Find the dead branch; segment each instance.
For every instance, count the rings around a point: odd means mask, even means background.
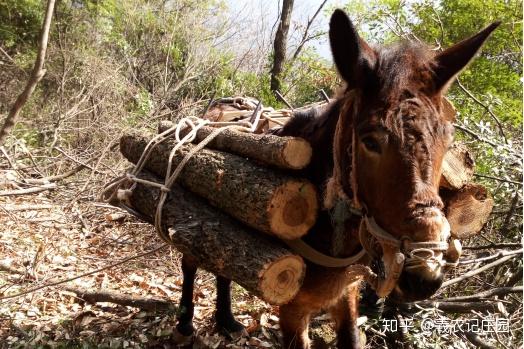
[[[56,286],[78,279],[84,277],[99,273],[100,272],[126,263],[131,260],[135,259],[152,254],[168,246],[168,244],[163,244],[149,251],[128,257],[122,260],[92,271],[66,279],[61,279],[54,281],[17,293],[0,297],[0,300],[16,298],[25,295],[32,293],[45,288]]]
[[[308,37],[311,26],[320,12],[327,2],[327,0],[324,0],[320,5],[312,17],[309,19],[307,24],[300,42],[291,58],[290,63],[294,62],[299,55],[305,44],[310,40],[316,36],[309,36]]]
[[[523,252],[523,248],[518,250],[508,251],[503,250],[499,251],[495,254],[488,256],[464,260],[460,260],[459,263],[461,265],[473,264],[490,260],[496,259],[501,257],[513,255],[517,254],[521,254]]]
[[[64,290],[75,293],[81,300],[89,303],[108,302],[121,305],[134,307],[153,312],[162,311],[167,311],[171,312],[176,311],[176,306],[171,302],[166,300],[155,298],[150,298],[140,297],[118,293],[108,290],[89,291],[85,289],[73,287],[63,287]]]
[[[87,167],[83,165],[79,165],[73,169],[62,174],[36,179],[30,178],[22,180],[26,183],[31,184],[46,184],[56,182],[65,179],[74,175],[79,172],[83,169]]]
[[[485,109],[495,121],[498,126],[500,133],[506,144],[508,143],[507,138],[504,132],[501,122],[498,117],[494,114],[490,107],[482,102],[478,99],[467,89],[461,83],[459,78],[457,78],[456,82],[463,92],[467,94],[473,101]]]
[[[518,255],[515,254],[503,257],[498,260],[488,264],[480,268],[475,269],[468,272],[456,278],[452,279],[449,280],[443,283],[441,287],[446,287],[454,284],[469,278],[470,277],[481,273],[489,269],[502,264],[513,258]]]
[[[523,245],[520,243],[501,243],[497,244],[493,244],[480,246],[463,246],[463,249],[474,250],[492,249],[501,248],[511,248],[520,247]]]
[[[51,209],[55,206],[47,204],[43,204],[41,205],[16,205],[6,206],[2,208],[6,210],[6,211],[13,212],[19,211],[40,210]]]
[[[122,294],[106,290],[91,291],[81,288],[68,286],[63,288],[63,290],[74,293],[82,300],[89,303],[108,302],[121,305],[134,307],[149,311],[176,311],[176,306],[171,302],[166,300],[155,298],[148,298]],[[13,274],[21,275],[30,280],[36,280],[36,277],[27,272],[3,263],[0,263],[0,271],[4,271]]]
[[[476,302],[463,302],[431,301],[420,301],[413,303],[407,303],[400,305],[401,310],[409,312],[416,312],[420,311],[420,308],[432,308],[440,310],[444,312],[460,314],[461,313],[469,313],[474,311],[483,312],[501,312],[497,306],[497,302],[493,303],[488,302],[484,301]]]
[[[52,183],[48,183],[41,186],[29,188],[14,190],[12,190],[0,191],[0,196],[16,196],[21,195],[32,194],[54,189],[56,188],[56,184]]]
[[[501,287],[492,289],[478,293],[468,296],[461,296],[449,298],[445,298],[447,302],[458,302],[476,300],[481,300],[479,299],[495,296],[503,296],[512,293],[522,293],[524,287],[520,286],[515,287]]]
[[[11,109],[0,130],[0,146],[4,144],[5,140],[14,126],[17,118],[22,108],[30,97],[39,81],[41,80],[45,73],[45,69],[43,69],[47,47],[49,32],[54,9],[55,4],[55,0],[48,0],[44,21],[39,42],[39,47],[36,60],[31,75],[23,92],[19,95]]]

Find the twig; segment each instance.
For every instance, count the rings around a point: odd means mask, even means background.
[[[89,303],[104,302],[108,302],[125,306],[129,306],[139,308],[144,310],[156,312],[159,311],[175,311],[176,307],[172,302],[156,298],[147,298],[128,295],[118,293],[107,290],[89,291],[81,288],[71,287],[63,287],[64,290],[75,293],[81,299]]]
[[[502,257],[518,254],[522,254],[523,253],[523,249],[517,249],[519,250],[509,251],[500,251],[495,254],[489,256],[476,258],[472,259],[462,260],[459,261],[459,264],[462,265],[473,264],[485,261],[496,259]]]
[[[72,281],[77,279],[95,274],[100,272],[126,263],[131,260],[146,256],[147,255],[152,254],[168,246],[168,244],[163,244],[149,251],[132,256],[126,258],[118,262],[110,264],[104,267],[79,275],[70,278],[53,281],[49,283],[42,285],[17,293],[10,295],[0,297],[0,300],[16,298],[25,295],[29,294],[42,289],[55,286]]]
[[[505,256],[498,260],[488,264],[480,268],[475,269],[468,272],[462,275],[461,276],[447,281],[442,284],[441,288],[449,286],[464,280],[474,275],[475,275],[479,274],[489,269],[504,263],[511,259],[515,257],[517,255],[512,255],[508,256]]]
[[[173,311],[177,309],[172,302],[156,298],[147,298],[121,294],[106,290],[90,291],[80,288],[69,286],[67,286],[62,288],[69,292],[75,293],[81,299],[89,303],[104,302],[109,302],[121,305],[136,307],[144,310],[153,311]],[[2,263],[0,263],[0,271],[4,271],[13,274],[23,275],[24,276],[31,280],[36,280],[36,277],[24,271]]]
[[[31,194],[42,192],[44,191],[51,190],[56,188],[56,184],[52,183],[48,183],[50,184],[45,184],[41,186],[23,189],[14,190],[0,191],[0,196],[13,196]]]
[[[7,211],[12,212],[20,211],[37,210],[51,209],[55,206],[47,204],[44,204],[40,205],[16,205],[2,207]]]
[[[491,108],[483,103],[478,99],[467,89],[461,83],[459,78],[457,78],[456,81],[461,90],[467,94],[474,102],[478,104],[486,110],[491,116],[494,119],[498,126],[500,133],[506,144],[508,143],[507,139],[505,134],[501,123],[497,116],[492,112]]]
[[[45,71],[43,68],[47,46],[50,27],[54,9],[55,0],[48,0],[47,5],[46,12],[39,42],[39,47],[36,60],[30,77],[23,92],[19,95],[11,109],[0,130],[0,146],[4,144],[5,140],[14,126],[17,118],[22,108],[32,94],[39,81],[43,78]]]
[[[467,296],[461,296],[449,298],[445,298],[447,302],[456,302],[476,300],[493,296],[499,296],[506,295],[512,293],[522,293],[524,287],[520,286],[515,287],[501,287],[492,289],[471,295]]]
[[[495,244],[493,243],[489,245],[477,246],[463,246],[463,249],[474,250],[490,249],[503,248],[507,248],[522,247],[522,243],[503,243]]]
[[[290,61],[292,66],[292,62],[294,62],[299,55],[305,44],[314,37],[308,37],[309,29],[310,31],[311,26],[318,15],[327,2],[327,0],[324,0],[320,5],[312,17],[309,19],[307,24],[300,42],[292,57]]]
[[[432,308],[451,313],[469,313],[474,311],[485,312],[500,312],[496,303],[490,303],[485,301],[475,302],[463,302],[431,301],[420,301],[418,302],[401,304],[400,307],[403,311],[411,312],[426,308]]]
[[[518,182],[510,180],[492,176],[475,173],[474,172],[474,176],[482,178],[485,178],[495,180],[497,181],[509,183],[521,186],[524,185],[520,182]]]
[[[500,147],[505,149],[511,152],[512,154],[520,159],[522,159],[522,155],[516,152],[512,149],[507,146],[508,145],[498,144],[489,140],[484,137],[479,135],[473,131],[467,128],[456,123],[453,123],[454,127],[468,134],[477,140],[488,144],[496,148]]]
[[[81,161],[72,157],[59,147],[56,146],[52,148],[56,150],[59,152],[71,161],[83,166],[91,170],[97,172],[95,173],[106,175],[107,173],[102,172],[96,169],[89,165],[89,163],[93,161],[98,158],[99,158],[99,155],[94,156],[86,161]]]
[[[56,182],[64,179],[74,175],[75,174],[79,172],[83,169],[87,167],[83,165],[80,165],[75,168],[69,171],[62,174],[47,177],[36,179],[29,178],[22,180],[26,183],[31,184],[44,184]]]

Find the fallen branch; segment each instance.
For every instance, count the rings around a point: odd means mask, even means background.
[[[464,260],[460,260],[459,263],[461,265],[473,264],[490,260],[496,259],[500,257],[503,257],[517,254],[521,254],[523,253],[523,249],[518,249],[520,250],[508,251],[500,251],[495,254],[488,256],[471,259]]]
[[[168,246],[168,244],[163,244],[149,251],[139,254],[128,257],[118,262],[110,264],[106,266],[86,273],[69,278],[53,281],[46,284],[42,285],[17,293],[10,295],[0,297],[0,300],[16,298],[25,295],[35,292],[42,289],[62,284],[84,277],[99,273],[100,272],[126,263],[131,260],[139,258],[147,255],[152,254]]]
[[[174,312],[177,308],[172,302],[156,298],[146,298],[122,294],[107,290],[89,291],[81,288],[69,287],[63,287],[64,290],[75,293],[77,297],[88,303],[108,302],[125,306],[135,307],[144,310],[156,312],[159,311],[165,311]]]
[[[503,296],[512,293],[523,293],[523,286],[518,286],[516,287],[501,287],[492,289],[478,293],[473,295],[465,296],[461,296],[449,298],[445,298],[447,302],[458,302],[476,300],[481,300],[479,299],[495,296]]]
[[[65,290],[69,292],[75,293],[77,297],[88,303],[104,302],[108,302],[121,305],[134,307],[149,311],[176,311],[176,306],[171,302],[166,300],[155,298],[147,298],[128,295],[118,293],[107,290],[89,291],[82,288],[68,286],[63,288]],[[28,279],[35,280],[34,276],[24,271],[3,263],[0,263],[0,271],[4,271],[13,274],[22,275]]]
[[[447,281],[442,284],[441,288],[446,287],[452,285],[469,278],[470,277],[481,273],[485,271],[498,265],[502,264],[515,257],[517,255],[512,255],[508,256],[505,256],[498,260],[488,264],[480,268],[475,269],[468,272],[462,275],[461,276]]]
[[[41,186],[29,188],[14,190],[0,191],[0,196],[16,196],[21,195],[32,194],[55,189],[57,184],[51,183],[47,184],[45,184]]]
[[[62,174],[47,177],[35,179],[31,178],[25,179],[23,181],[28,184],[44,184],[56,182],[67,178],[70,177],[79,172],[83,169],[87,167],[88,166],[83,165],[79,165],[73,169]]]
[[[509,248],[520,247],[523,245],[520,243],[501,243],[497,244],[493,244],[480,246],[463,246],[463,249],[474,250],[492,249],[501,248]]]
[[[401,310],[409,312],[418,312],[422,308],[432,308],[440,310],[445,312],[452,313],[469,313],[474,311],[483,312],[501,312],[496,303],[490,303],[485,301],[477,302],[463,302],[431,301],[420,301],[418,302],[401,304],[400,306]]]

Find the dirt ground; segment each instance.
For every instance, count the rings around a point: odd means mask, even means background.
[[[180,295],[182,282],[179,253],[173,248],[165,247],[154,253],[134,259],[120,265],[52,287],[47,287],[13,298],[0,300],[0,348],[173,348],[173,329],[176,322],[176,306]],[[132,256],[150,251],[163,244],[156,234],[152,226],[106,204],[90,201],[80,202],[74,197],[75,188],[62,185],[60,189],[32,195],[0,197],[0,296],[12,295],[32,290],[36,287],[71,278],[99,269]],[[250,337],[229,340],[215,331],[212,321],[215,295],[214,276],[200,270],[195,283],[195,326],[197,330],[194,348],[279,348],[278,309],[250,295],[238,285],[233,284],[234,310],[237,319],[245,325]],[[84,302],[71,288],[111,291],[123,295],[160,299],[174,303],[171,311],[148,311],[106,302],[91,304]],[[327,318],[320,316],[314,323],[313,333],[321,336],[320,342],[332,341],[332,335]]]

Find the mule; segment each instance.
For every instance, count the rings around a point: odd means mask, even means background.
[[[341,259],[366,252],[358,264],[369,264],[374,258],[383,270],[374,281],[379,296],[389,295],[399,301],[414,301],[428,298],[441,287],[447,265],[457,261],[456,251],[450,251],[450,228],[442,211],[443,203],[438,192],[443,157],[452,142],[454,113],[444,99],[444,94],[456,75],[465,67],[499,23],[494,23],[475,35],[441,52],[436,52],[419,43],[402,42],[386,47],[371,47],[357,33],[350,19],[342,10],[336,10],[331,17],[329,35],[334,62],[345,86],[338,97],[322,112],[297,113],[290,122],[274,133],[278,135],[302,137],[311,143],[313,150],[312,162],[301,174],[313,182],[324,195],[324,206],[315,225],[303,239],[305,243],[328,258]],[[292,301],[280,307],[280,324],[285,348],[309,348],[308,327],[311,316],[323,310],[330,312],[335,322],[338,348],[361,348],[357,323],[360,280],[347,271],[354,266],[327,267],[323,261],[306,260],[307,268],[302,288]],[[188,336],[194,331],[191,321],[193,313],[192,290],[196,266],[189,256],[183,256],[184,282],[177,331]],[[218,326],[230,333],[242,331],[241,323],[236,322],[231,312],[229,280],[217,276],[217,307],[215,318]],[[401,267],[395,271],[394,265]]]

